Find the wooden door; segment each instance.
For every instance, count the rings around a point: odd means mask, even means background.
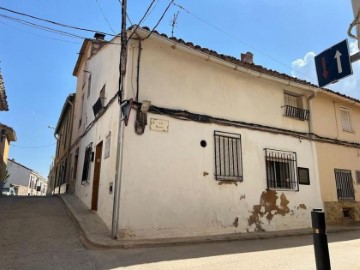
[[[102,151],[103,143],[102,141],[96,146],[95,161],[94,171],[93,180],[92,201],[91,206],[91,210],[95,210],[96,211],[98,207],[98,197],[99,189],[100,175],[101,167]]]

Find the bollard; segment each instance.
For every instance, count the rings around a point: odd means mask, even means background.
[[[327,238],[326,232],[325,217],[324,211],[323,213],[321,209],[314,209],[311,213],[312,225],[313,231],[314,253],[315,251],[316,269],[319,270],[330,270],[331,268],[329,254]]]

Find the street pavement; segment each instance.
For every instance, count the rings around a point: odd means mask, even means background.
[[[75,217],[79,212],[74,211],[82,205],[72,204],[73,213],[69,208],[60,197],[0,197],[0,255],[0,269],[138,269],[294,269],[316,269],[311,234],[300,232],[291,236],[273,235],[268,238],[261,234],[256,240],[255,236],[249,240],[244,239],[228,241],[220,241],[185,243],[178,245],[174,242],[165,247],[163,242],[155,243],[149,248],[142,247],[142,243],[136,248],[126,249],[120,248],[124,243],[115,245],[115,239],[107,242],[109,232],[104,231],[92,237],[88,234],[95,234],[94,228],[82,228],[83,221],[87,220],[92,227],[103,225],[93,217],[93,212],[87,210],[89,216]],[[355,228],[344,230],[338,229],[328,235],[332,269],[360,270],[360,230]],[[92,240],[96,240],[101,245],[93,245]]]

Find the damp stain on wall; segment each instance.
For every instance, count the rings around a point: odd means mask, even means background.
[[[234,228],[235,227],[238,227],[239,223],[239,221],[238,217],[236,217],[233,223]]]
[[[226,180],[221,180],[223,181],[219,181],[218,185],[233,185],[237,186],[238,185],[236,181]]]
[[[248,219],[248,225],[250,226],[255,225],[255,231],[260,232],[266,231],[262,226],[263,223],[261,219],[265,216],[267,220],[270,224],[274,216],[279,215],[284,216],[290,213],[290,210],[288,206],[289,202],[283,192],[279,197],[276,191],[271,190],[263,191],[260,197],[260,204],[256,205],[253,205],[253,209]],[[280,199],[280,203],[277,204],[278,199]]]

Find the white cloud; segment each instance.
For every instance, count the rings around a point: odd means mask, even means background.
[[[328,85],[324,87],[341,93],[355,98],[360,99],[360,59],[356,62],[352,63],[353,74],[348,77],[341,80],[334,84]],[[308,52],[303,59],[297,59],[292,62],[292,70],[291,75],[297,78],[305,80],[317,85],[317,80],[314,60],[315,54],[314,52]],[[359,51],[357,41],[349,43],[350,56]]]

